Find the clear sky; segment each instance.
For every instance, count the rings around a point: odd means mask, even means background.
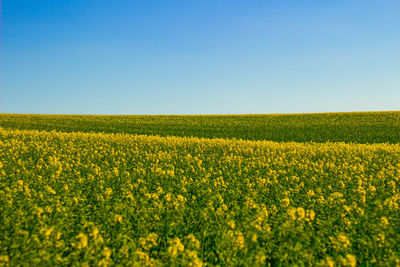
[[[217,114],[314,112],[388,110],[400,110],[400,0],[262,0],[157,0],[2,0],[0,112],[7,113],[118,114]]]

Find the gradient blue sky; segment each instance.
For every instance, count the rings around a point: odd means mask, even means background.
[[[179,1],[157,0],[118,0],[2,0],[0,112],[7,113],[118,114],[186,114],[273,113],[387,110],[400,110],[400,1],[396,0],[350,0],[327,1],[315,0],[229,0],[185,0]]]

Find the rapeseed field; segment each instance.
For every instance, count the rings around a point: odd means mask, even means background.
[[[398,143],[400,139],[400,110],[391,112],[354,112],[332,113],[296,114],[238,115],[117,115],[47,115],[25,114],[0,114],[0,127],[11,129],[74,132],[130,133],[128,134],[149,135],[215,138],[232,138],[248,140],[266,140],[284,142],[326,142],[389,143]]]
[[[245,125],[239,123],[237,134],[232,130],[230,139],[224,137],[230,131],[219,125],[221,138],[202,138],[208,135],[168,136],[174,131],[159,135],[136,135],[134,131],[121,133],[97,122],[68,129],[68,116],[61,116],[59,121],[48,115],[1,115],[0,142],[0,266],[247,266],[285,266],[289,265],[336,266],[400,266],[400,145],[398,137],[399,113],[383,114],[383,119],[371,120],[371,124],[380,124],[385,131],[378,129],[362,137],[363,125],[357,134],[357,121],[352,122],[353,128],[339,128],[325,141],[321,124],[303,124],[303,128],[311,127],[322,139],[311,142],[293,142],[302,132],[278,137],[288,142],[263,141],[265,133],[248,133],[260,141],[244,140]],[[346,130],[360,137],[352,142],[331,142],[346,139]],[[197,131],[189,128],[184,134]],[[105,116],[104,120],[111,120],[113,116]],[[168,129],[175,129],[172,123]]]

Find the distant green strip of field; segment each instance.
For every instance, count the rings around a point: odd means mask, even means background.
[[[0,127],[9,129],[57,131],[68,132],[87,132],[124,133],[144,135],[175,136],[189,136],[209,138],[231,138],[251,140],[289,141],[302,142],[328,142],[383,143],[400,143],[400,110],[392,112],[358,112],[336,113],[294,114],[246,115],[45,115],[23,114],[0,114]]]

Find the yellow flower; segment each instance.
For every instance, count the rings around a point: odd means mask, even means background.
[[[114,191],[110,188],[106,188],[105,193],[105,194],[107,197],[111,196],[111,195],[113,192]]]
[[[8,255],[0,255],[0,263],[3,262],[9,262],[9,258],[10,259]]]
[[[86,235],[82,233],[78,234],[76,237],[78,240],[79,238],[78,248],[80,248],[81,249],[86,247],[88,243],[88,239]]]
[[[234,220],[231,220],[227,222],[228,226],[232,229],[235,229],[236,224]]]
[[[114,222],[122,223],[122,216],[117,214],[114,216]]]
[[[92,227],[92,231],[91,235],[92,235],[94,239],[96,239],[98,234],[99,234],[99,229],[95,226]]]
[[[50,187],[48,186],[46,186],[46,190],[52,194],[55,195],[56,193],[56,191]]]
[[[184,246],[181,242],[179,238],[175,238],[172,240],[168,241],[169,246],[167,250],[168,254],[172,257],[176,257],[180,251],[181,252],[184,251]]]
[[[46,235],[44,236],[48,238],[54,230],[54,227],[50,227],[50,228],[46,230],[44,235]]]
[[[298,207],[296,211],[297,213],[298,219],[300,220],[304,218],[305,216],[305,211],[302,207]]]
[[[387,218],[385,217],[381,217],[381,225],[385,227],[389,225],[389,222]]]
[[[171,201],[172,197],[171,193],[167,193],[164,198],[165,198],[166,201],[169,202]]]
[[[290,199],[289,198],[285,198],[281,200],[281,203],[283,207],[288,207],[290,204]]]
[[[192,234],[188,234],[190,235],[186,236],[186,238],[189,242],[191,246],[192,245],[194,248],[199,249],[201,244],[200,245],[200,241]]]
[[[144,250],[148,250],[153,247],[158,245],[158,240],[159,236],[155,233],[151,233],[145,238],[141,238],[140,237],[139,242],[141,246]]]
[[[315,216],[315,214],[314,210],[309,210],[307,211],[308,217],[310,220],[314,220]]]
[[[357,263],[357,260],[355,256],[350,254],[346,254],[345,258],[342,258],[342,264],[345,266],[356,267]]]
[[[178,195],[177,197],[178,201],[182,202],[186,199],[181,195]]]
[[[104,247],[102,253],[103,256],[107,259],[109,259],[111,257],[112,251],[110,248],[106,247]]]
[[[335,263],[331,257],[327,256],[325,259],[325,262],[328,267],[334,267],[335,265]]]
[[[337,238],[340,243],[341,243],[344,248],[346,248],[351,244],[350,241],[346,235],[342,233],[340,233]]]

